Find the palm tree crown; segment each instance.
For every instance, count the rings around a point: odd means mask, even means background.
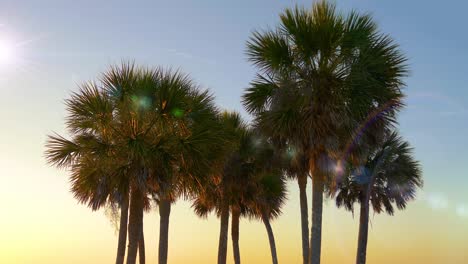
[[[72,169],[72,190],[80,201],[89,203],[95,208],[101,206],[116,190],[122,194],[123,189],[130,193],[129,253],[128,258],[134,261],[136,254],[136,245],[142,223],[142,209],[148,204],[147,194],[156,194],[166,200],[180,194],[187,194],[197,190],[199,181],[211,167],[211,159],[217,156],[217,151],[222,149],[222,137],[218,132],[217,110],[214,106],[212,96],[206,91],[201,91],[188,76],[170,70],[141,68],[136,67],[132,64],[124,64],[120,67],[113,67],[96,82],[87,83],[66,102],[69,115],[67,119],[67,127],[72,135],[72,139],[68,140],[58,135],[49,137],[46,154],[50,163]]]
[[[248,111],[256,115],[256,121],[268,134],[288,141],[299,148],[305,146],[313,152],[342,152],[343,146],[338,139],[344,139],[344,143],[348,142],[358,125],[365,121],[371,112],[387,105],[384,113],[370,125],[376,128],[393,121],[394,115],[401,105],[402,94],[400,89],[403,84],[401,78],[407,74],[406,59],[400,52],[389,36],[378,33],[376,24],[369,15],[363,15],[353,11],[346,16],[337,12],[334,5],[322,1],[315,4],[312,11],[299,8],[293,10],[287,9],[280,17],[282,22],[276,30],[255,31],[247,45],[247,54],[251,62],[258,67],[259,73],[244,95],[243,101]],[[366,131],[373,131],[368,127]]]
[[[379,32],[377,26],[370,15],[353,11],[348,14],[343,14],[337,11],[335,5],[325,1],[315,3],[310,11],[302,8],[286,9],[280,16],[280,24],[274,29],[255,31],[247,44],[247,54],[249,59],[258,69],[257,76],[243,96],[243,104],[249,112],[255,115],[255,123],[267,136],[279,142],[301,150],[299,153],[308,159],[307,166],[312,176],[313,192],[312,241],[309,263],[320,264],[322,195],[326,187],[325,183],[329,177],[335,176],[335,163],[344,157],[355,161],[362,158],[361,148],[348,148],[349,142],[357,141],[360,146],[376,144],[388,126],[394,123],[396,114],[402,105],[402,78],[407,74],[406,59],[388,35]],[[365,122],[365,129],[358,129]],[[374,118],[369,117],[376,111]]]
[[[385,141],[369,153],[368,158],[364,164],[353,169],[348,169],[349,173],[338,186],[336,197],[336,203],[338,207],[342,207],[353,212],[355,203],[361,203],[365,195],[367,185],[372,184],[370,187],[370,203],[375,213],[386,212],[391,215],[395,212],[395,207],[401,210],[405,208],[408,202],[414,199],[417,191],[423,184],[421,171],[419,163],[413,158],[411,149],[408,142],[404,141],[396,132],[391,132],[385,137]]]

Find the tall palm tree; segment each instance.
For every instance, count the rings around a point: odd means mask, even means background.
[[[386,127],[394,121],[395,115],[402,105],[402,79],[407,73],[406,60],[390,37],[379,32],[371,16],[353,11],[347,14],[343,14],[337,11],[334,4],[323,1],[314,3],[311,11],[302,8],[286,9],[280,16],[280,25],[275,29],[254,32],[247,44],[247,53],[249,60],[259,69],[257,77],[243,95],[243,103],[249,113],[255,114],[255,122],[267,136],[300,149],[307,159],[308,170],[312,177],[312,224],[310,238],[309,253],[305,253],[305,243],[303,243],[303,262],[316,264],[320,263],[323,196],[329,178],[335,176],[333,168],[343,155],[353,158],[359,154],[357,148],[346,154],[346,145],[353,139],[371,143],[376,141]],[[359,125],[366,121],[371,113],[380,109],[381,113],[359,135],[355,134]],[[303,240],[307,234],[303,232]],[[306,218],[302,216],[304,224]]]
[[[227,135],[230,135],[231,140],[231,144],[227,146],[225,156],[220,159],[220,169],[216,175],[204,186],[204,190],[194,201],[193,206],[196,213],[201,216],[205,216],[211,211],[215,210],[217,214],[221,219],[220,238],[218,259],[218,263],[226,263],[227,241],[229,212],[232,216],[231,234],[233,246],[234,263],[241,263],[239,244],[239,224],[241,216],[245,216],[249,214],[251,204],[254,204],[260,190],[257,183],[259,175],[274,168],[281,172],[281,160],[275,156],[270,143],[263,138],[255,134],[241,119],[239,114],[226,112],[222,117],[222,123]]]
[[[366,254],[368,235],[368,229],[370,205],[372,205],[373,211],[377,213],[386,212],[390,215],[394,215],[395,207],[401,210],[405,209],[408,202],[415,198],[417,189],[422,187],[423,182],[419,162],[413,159],[412,151],[408,142],[404,141],[395,131],[387,135],[382,143],[371,150],[366,161],[362,165],[348,171],[351,172],[340,183],[337,190],[336,203],[338,207],[343,207],[348,210],[353,211],[355,202],[360,203],[360,210],[359,233],[356,264],[366,264]]]
[[[309,167],[309,159],[304,151],[304,150],[308,149],[304,146],[300,147],[292,143],[273,137],[274,144],[277,151],[284,153],[283,157],[286,174],[288,177],[297,181],[299,189],[301,222],[302,245],[303,261],[305,264],[308,260],[309,240],[308,210],[307,191],[306,189],[308,178],[310,178]]]
[[[173,164],[171,171],[163,171],[157,166],[152,170],[154,174],[159,175],[155,184],[160,216],[159,263],[163,264],[167,262],[169,219],[172,203],[181,195],[186,198],[195,197],[202,188],[202,184],[216,167],[216,162],[223,152],[228,138],[222,129],[218,119],[219,114],[213,102],[213,97],[206,91],[201,91],[184,75],[181,83],[177,84],[171,79],[163,85],[177,85],[189,89],[183,100],[176,101],[179,91],[173,89],[165,91],[167,97],[164,101],[171,102],[172,108],[171,113],[176,119],[172,126],[168,126],[168,133],[177,143],[170,153],[169,157],[165,163]]]
[[[116,263],[120,264],[124,263],[127,233],[128,209],[129,208],[127,170],[126,165],[120,166],[113,163],[112,159],[108,154],[112,147],[109,140],[111,137],[102,124],[106,121],[96,115],[89,115],[86,127],[76,126],[78,111],[87,111],[102,112],[106,111],[107,103],[95,89],[90,84],[83,87],[79,92],[72,95],[71,99],[66,100],[67,109],[69,113],[67,120],[67,127],[74,136],[70,141],[59,135],[50,135],[46,144],[46,155],[48,162],[60,168],[69,168],[71,172],[71,191],[80,203],[86,204],[93,210],[97,210],[107,203],[120,206],[120,219],[118,245]]]
[[[270,168],[270,170],[263,171],[258,177],[257,190],[254,200],[250,205],[249,208],[253,217],[259,218],[264,224],[268,235],[272,259],[272,263],[277,264],[278,260],[275,240],[271,224],[271,220],[277,218],[281,213],[281,208],[284,204],[286,199],[286,189],[285,180],[283,176],[283,171],[279,168]]]
[[[247,192],[245,186],[247,186],[249,176],[246,172],[247,162],[246,158],[251,146],[249,143],[251,139],[251,135],[238,113],[232,112],[224,112],[220,117],[220,123],[225,134],[229,140],[225,146],[224,154],[219,157],[217,166],[211,178],[203,186],[203,191],[196,196],[193,202],[193,207],[196,214],[202,217],[206,217],[213,209],[220,218],[220,230],[218,250],[218,263],[226,263],[228,238],[229,218],[230,212],[232,212],[232,231],[233,247],[235,263],[240,263],[240,254],[238,244],[239,219],[242,214],[245,214],[244,196]]]
[[[274,145],[264,137],[253,132],[251,128],[245,135],[240,145],[240,152],[243,159],[239,177],[234,183],[234,192],[241,193],[238,200],[234,200],[234,208],[239,209],[242,214],[261,219],[265,225],[269,239],[272,258],[273,263],[278,263],[276,248],[273,232],[271,227],[270,220],[278,217],[281,213],[281,207],[286,199],[285,182],[283,177],[285,165],[284,157],[275,153]],[[239,213],[233,213],[232,230],[232,235],[235,263],[240,263],[239,240]]]
[[[67,120],[68,129],[73,136],[70,141],[59,136],[49,137],[47,156],[52,164],[72,168],[72,185],[88,184],[89,177],[80,171],[80,167],[92,162],[96,162],[94,180],[101,184],[108,184],[111,191],[122,183],[126,184],[129,196],[128,245],[127,264],[136,263],[136,254],[142,237],[143,211],[148,202],[148,195],[158,192],[162,201],[167,200],[166,193],[171,193],[172,184],[183,177],[185,182],[195,182],[209,170],[211,164],[209,158],[216,156],[216,150],[221,148],[220,137],[215,126],[217,111],[213,104],[213,99],[207,91],[200,91],[187,76],[171,70],[138,68],[128,63],[118,67],[114,67],[104,74],[98,82],[85,84],[68,102],[69,116]],[[167,263],[167,230],[169,225],[161,225],[160,236],[166,236],[159,240],[166,241],[160,246],[160,263]],[[99,172],[103,172],[110,177],[101,177]],[[89,194],[85,194],[82,198],[87,202]],[[168,214],[161,216],[168,220]]]

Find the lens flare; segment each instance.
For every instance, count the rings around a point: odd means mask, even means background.
[[[468,218],[468,206],[467,206],[463,204],[460,204],[456,206],[456,211],[457,215],[464,218]]]
[[[179,118],[183,117],[184,113],[184,111],[183,110],[178,108],[173,108],[171,112],[174,117]]]
[[[150,107],[151,103],[151,99],[147,97],[143,96],[138,96],[135,95],[131,96],[132,101],[135,106],[136,107],[143,110],[143,109],[147,109]]]
[[[288,147],[285,152],[286,157],[290,159],[294,159],[296,158],[298,153],[297,149],[293,146],[288,146]]]
[[[447,197],[445,195],[438,193],[434,193],[432,194],[428,194],[426,198],[429,205],[429,206],[435,210],[445,209],[448,208],[448,204],[449,205]]]
[[[336,163],[335,168],[334,166],[334,170],[337,176],[341,176],[344,172],[344,170],[343,165],[341,160],[338,160]]]

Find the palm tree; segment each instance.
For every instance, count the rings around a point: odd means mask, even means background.
[[[139,69],[136,82],[141,81],[141,86],[137,85],[135,90],[125,90],[126,80],[121,80],[122,72],[110,71],[105,80],[110,94],[116,95],[114,100],[120,102],[128,99],[131,104],[136,105],[137,112],[143,112],[144,118],[135,120],[140,123],[141,130],[135,134],[142,137],[140,142],[132,142],[131,146],[146,155],[147,163],[143,170],[147,175],[150,192],[157,195],[161,220],[159,246],[159,263],[163,264],[167,262],[169,219],[171,204],[179,194],[188,194],[197,190],[201,179],[210,171],[212,162],[222,149],[223,141],[218,129],[217,110],[214,106],[212,96],[206,91],[201,91],[187,75],[161,69],[151,70]],[[133,118],[134,112],[130,112],[130,125],[134,122]],[[127,110],[126,103],[122,109]]]
[[[49,137],[47,155],[51,164],[72,168],[72,186],[88,185],[89,177],[79,167],[89,167],[90,162],[95,162],[93,180],[102,185],[109,186],[104,190],[116,190],[121,184],[127,188],[129,196],[128,245],[127,264],[136,263],[136,254],[142,238],[143,214],[144,208],[149,204],[148,195],[158,193],[163,204],[168,199],[166,193],[172,193],[172,184],[183,177],[185,182],[190,183],[196,182],[211,166],[209,158],[216,156],[216,150],[221,148],[220,137],[215,126],[217,111],[213,105],[213,99],[207,91],[200,91],[187,76],[170,70],[137,68],[132,64],[124,64],[120,67],[113,67],[101,77],[100,81],[86,84],[67,101],[69,114],[66,125],[73,137],[70,141],[58,136]],[[160,240],[166,242],[160,245],[160,263],[167,263],[167,225],[161,225]],[[87,201],[94,197],[85,192],[81,199]],[[169,214],[160,217],[168,220]],[[180,192],[188,191],[187,187]]]
[[[230,212],[232,216],[231,234],[233,245],[234,262],[237,264],[241,262],[239,244],[239,227],[240,217],[253,214],[249,208],[259,194],[258,181],[257,179],[261,173],[275,169],[281,172],[281,160],[275,157],[271,144],[248,128],[237,113],[225,112],[221,118],[224,129],[231,139],[231,144],[226,146],[225,156],[220,159],[220,170],[214,176],[211,181],[204,186],[204,191],[194,200],[193,205],[195,211],[197,215],[204,217],[210,212],[214,210],[221,219],[219,251],[218,252],[218,263],[226,263],[227,242],[229,215]]]
[[[229,218],[230,212],[232,212],[232,231],[233,247],[235,263],[240,263],[240,255],[238,243],[239,217],[245,213],[245,206],[242,201],[246,192],[246,188],[242,188],[248,183],[249,176],[246,172],[246,156],[248,151],[251,151],[249,143],[250,135],[246,125],[242,120],[239,114],[234,112],[224,112],[220,117],[220,123],[225,134],[229,140],[225,146],[223,155],[218,158],[217,169],[213,171],[213,175],[208,181],[204,183],[202,190],[195,198],[192,205],[196,214],[202,217],[206,217],[211,211],[215,210],[220,220],[220,232],[218,250],[218,263],[226,263],[228,238]]]
[[[292,179],[297,180],[299,189],[301,219],[302,248],[303,258],[303,262],[307,264],[308,258],[309,241],[308,210],[307,191],[306,190],[308,178],[310,178],[309,167],[309,159],[303,151],[307,149],[305,146],[299,147],[289,142],[279,139],[274,139],[275,147],[279,152],[284,153],[285,168],[287,176]]]
[[[285,181],[283,175],[283,171],[279,168],[272,167],[268,170],[263,171],[259,176],[256,195],[253,203],[251,203],[249,208],[253,217],[259,218],[264,224],[266,228],[269,240],[272,259],[272,263],[277,264],[278,262],[275,239],[271,225],[271,220],[277,218],[281,213],[281,208],[285,202],[286,198],[286,190]]]
[[[237,177],[230,178],[238,178],[230,184],[232,193],[240,194],[231,203],[231,207],[236,208],[233,210],[232,231],[233,248],[235,263],[240,263],[239,240],[239,215],[246,215],[261,219],[265,225],[269,239],[272,258],[273,263],[278,263],[276,248],[273,232],[271,227],[270,220],[278,217],[281,213],[281,207],[284,203],[286,197],[285,184],[283,176],[285,164],[282,155],[277,155],[272,143],[265,138],[253,132],[253,129],[249,129],[242,139],[239,149],[242,158],[240,163],[241,168]]]
[[[423,182],[419,163],[412,157],[412,150],[408,143],[398,136],[396,132],[392,132],[387,135],[383,142],[370,151],[367,159],[363,165],[350,170],[349,175],[343,179],[338,188],[336,198],[336,203],[338,207],[343,207],[348,210],[353,211],[355,202],[360,203],[360,210],[359,233],[356,264],[366,264],[366,253],[368,236],[369,210],[370,203],[374,212],[379,213],[384,211],[393,216],[395,206],[401,210],[405,209],[407,203],[415,198],[417,189],[422,187]]]
[[[102,112],[106,111],[107,103],[91,85],[86,85],[77,93],[73,94],[71,99],[66,100],[67,109],[69,113],[67,120],[67,127],[74,136],[73,140],[68,140],[58,135],[50,135],[46,144],[46,155],[48,162],[60,168],[69,168],[71,172],[71,191],[79,202],[86,204],[93,210],[97,210],[107,203],[112,206],[121,206],[118,245],[116,263],[121,264],[124,260],[126,244],[129,201],[128,200],[128,183],[126,175],[126,167],[117,165],[111,169],[112,160],[108,153],[113,146],[109,143],[110,135],[103,127],[104,119],[89,115],[87,121],[86,128],[78,126],[76,119],[79,111],[87,111]]]
[[[354,159],[359,149],[347,151],[346,144],[354,139],[370,143],[375,142],[385,128],[394,121],[395,115],[402,105],[402,79],[406,74],[405,58],[391,38],[379,32],[371,16],[353,11],[348,14],[338,13],[334,5],[325,1],[315,2],[311,11],[302,8],[286,9],[280,16],[281,24],[274,30],[255,31],[247,44],[247,54],[250,60],[259,70],[257,77],[243,95],[243,103],[249,113],[255,114],[255,122],[267,136],[279,142],[299,149],[307,159],[308,171],[312,177],[312,224],[310,238],[309,253],[305,252],[305,243],[303,243],[303,263],[320,264],[323,196],[329,178],[335,176],[333,168],[343,155]],[[380,110],[381,113],[361,131],[356,129],[369,118],[370,113]],[[302,212],[302,224],[307,221]],[[307,234],[302,232],[303,240]],[[301,201],[306,198],[301,194]]]

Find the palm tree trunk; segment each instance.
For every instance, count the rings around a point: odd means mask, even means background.
[[[129,205],[129,200],[128,193],[126,193],[123,198],[121,206],[120,221],[119,231],[118,244],[117,255],[116,260],[116,264],[124,264],[126,246],[127,234],[128,213]]]
[[[135,264],[136,260],[138,247],[141,235],[142,222],[143,218],[143,195],[141,191],[137,188],[132,188],[131,194],[130,205],[130,212],[128,228],[128,235],[129,241],[127,259],[127,264]]]
[[[159,261],[158,264],[167,264],[168,252],[168,240],[169,224],[169,220],[171,208],[171,203],[169,199],[161,199],[159,203],[160,222],[160,226],[159,249],[158,257]]]
[[[366,262],[367,243],[368,239],[368,233],[369,213],[369,209],[370,191],[368,188],[364,197],[362,197],[361,202],[359,227],[358,244],[356,259],[356,264],[365,264]]]
[[[271,251],[272,261],[273,264],[278,264],[277,254],[275,241],[274,236],[271,225],[269,219],[266,214],[263,214],[262,219],[265,225],[267,232],[269,240],[270,247]]]
[[[145,245],[144,238],[143,221],[142,223],[141,234],[139,242],[139,247],[138,251],[139,257],[139,264],[145,264]]]
[[[308,213],[307,196],[306,191],[307,179],[307,175],[302,175],[298,177],[298,181],[300,198],[301,219],[302,241],[302,246],[303,264],[308,264],[309,252],[309,238]]]
[[[219,237],[218,258],[218,264],[226,264],[227,252],[228,237],[229,219],[229,205],[225,204],[222,209],[221,216],[220,234]]]
[[[368,239],[368,229],[369,217],[371,192],[375,183],[376,177],[380,167],[384,164],[385,158],[389,153],[387,149],[382,153],[375,166],[370,176],[369,182],[366,187],[364,196],[360,197],[360,202],[361,206],[360,211],[360,222],[358,240],[358,246],[356,259],[356,263],[361,264],[365,264],[366,262],[367,245]]]
[[[320,264],[321,252],[322,221],[323,197],[324,186],[323,183],[320,179],[316,173],[314,173],[312,179],[312,199],[313,197],[312,206],[312,224],[310,240],[310,244],[309,257],[310,257],[309,264]]]
[[[240,214],[240,210],[237,208],[233,208],[232,211],[232,215],[231,236],[233,244],[233,250],[234,260],[235,264],[240,264],[240,259],[239,238],[239,228]]]

